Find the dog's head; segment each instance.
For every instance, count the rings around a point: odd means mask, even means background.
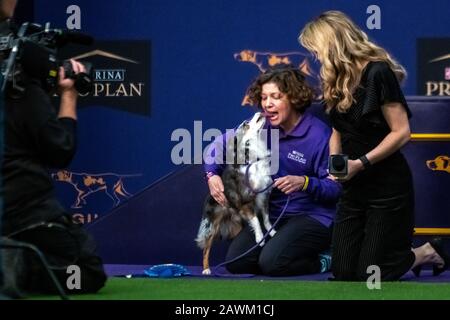
[[[236,132],[234,144],[234,149],[237,160],[236,164],[246,164],[255,162],[259,160],[267,158],[270,154],[268,150],[267,141],[267,135],[264,129],[266,119],[262,113],[258,111],[251,120],[244,121],[238,128]]]
[[[428,168],[434,171],[445,171],[450,173],[450,157],[440,155],[442,156],[438,156],[433,160],[427,160],[426,163]]]

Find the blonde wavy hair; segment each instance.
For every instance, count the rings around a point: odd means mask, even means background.
[[[370,41],[366,33],[361,30],[348,16],[339,11],[327,11],[306,25],[301,32],[298,39],[301,44],[308,50],[313,53],[322,65],[320,71],[324,99],[329,109],[336,107],[339,112],[346,112],[351,106],[354,101],[353,94],[361,79],[362,64],[367,61],[386,61],[401,82],[406,76],[406,70],[382,48]]]

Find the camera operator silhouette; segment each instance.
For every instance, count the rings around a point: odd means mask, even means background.
[[[41,55],[34,55],[34,69],[26,69],[24,59],[29,53],[26,46],[20,48],[21,70],[15,62],[12,49],[4,63],[12,66],[21,73],[14,72],[6,81],[5,92],[5,151],[3,165],[4,182],[3,187],[5,209],[2,228],[3,236],[35,245],[43,252],[59,282],[70,293],[95,292],[104,286],[106,279],[101,259],[95,252],[95,243],[86,231],[74,223],[69,215],[55,197],[52,179],[48,172],[48,168],[63,168],[70,164],[76,150],[77,104],[78,92],[73,78],[67,78],[63,67],[58,67],[57,74],[51,74],[55,65],[46,60],[45,52],[49,55],[56,52],[42,48],[44,41],[34,41],[36,37],[21,41],[32,45]],[[4,250],[4,269],[6,290],[14,291],[14,285],[21,292],[54,292],[54,285],[35,255],[23,253],[23,260],[8,259],[8,250]],[[71,289],[66,286],[67,280],[71,275],[66,268],[70,265],[77,265],[80,269],[80,284]],[[86,72],[85,66],[71,59],[70,65],[76,75]],[[60,99],[59,109],[55,110],[50,99],[52,89],[56,90]],[[0,10],[14,9],[16,1],[0,0]],[[19,76],[21,90],[17,90],[13,85],[15,76]],[[23,24],[16,37],[26,36]],[[49,77],[54,77],[54,88],[50,87]]]

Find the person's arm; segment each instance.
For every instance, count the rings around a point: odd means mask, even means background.
[[[329,145],[330,155],[339,154],[343,153],[342,152],[341,141],[341,137],[340,133],[336,129],[332,128],[332,133],[329,140]]]
[[[372,165],[386,158],[403,147],[410,139],[410,128],[407,113],[400,103],[390,103],[392,104],[387,104],[382,107],[382,111],[385,119],[389,126],[391,131],[381,142],[378,146],[369,152],[366,156]]]
[[[20,105],[24,127],[31,139],[30,144],[40,162],[46,166],[54,168],[61,168],[65,167],[69,164],[75,153],[76,147],[76,121],[72,118],[58,118],[57,114],[48,94],[36,83],[30,83],[26,88],[23,97],[20,102]]]
[[[365,155],[370,164],[374,164],[386,158],[404,146],[410,139],[410,130],[407,112],[401,103],[390,103],[382,106],[382,111],[385,119],[391,130],[389,134],[373,149]],[[358,160],[349,160],[348,165],[348,174],[345,178],[345,180],[349,180],[360,171],[365,169],[361,160],[357,159]]]
[[[226,159],[227,143],[231,140],[229,139],[234,139],[234,130],[231,130],[226,133],[216,138],[212,144],[208,147],[207,152],[207,157],[204,164],[204,170],[211,196],[221,205],[224,206],[228,203],[224,192],[224,187],[223,182],[221,176],[225,168],[226,164]]]
[[[224,192],[224,186],[222,181],[221,176],[225,167],[226,141],[226,135],[221,135],[215,139],[213,143],[208,147],[207,152],[209,156],[205,161],[204,165],[205,177],[206,177],[210,194],[220,205],[225,206],[227,202]]]
[[[61,98],[59,111],[58,118],[70,118],[77,121],[77,105],[78,93],[74,86],[74,80],[69,78],[65,79],[65,72],[63,67],[59,67],[59,71],[58,86],[60,98]],[[80,63],[70,59],[73,71],[77,74],[81,72],[86,72],[85,67]]]
[[[24,102],[26,106],[26,117],[25,122],[34,140],[34,144],[40,158],[47,166],[55,168],[62,168],[69,165],[76,151],[76,105],[78,94],[74,87],[74,80],[64,78],[64,70],[60,67],[58,85],[61,98],[59,113],[56,114],[47,93],[42,90],[37,84],[31,84],[26,91]],[[77,73],[83,71],[84,67],[79,63],[72,61],[73,70]]]
[[[319,147],[314,163],[314,170],[315,176],[308,177],[308,185],[304,188],[304,192],[310,194],[316,202],[336,202],[340,196],[341,190],[341,185],[330,178],[328,171],[328,162],[331,146],[325,140]],[[335,152],[341,152],[340,147],[340,137],[338,131],[333,130],[330,140],[334,137],[335,140],[339,135],[339,144],[338,142],[339,149],[334,149]],[[332,147],[336,148],[337,144]]]
[[[58,114],[58,118],[69,118],[75,120],[77,120],[76,103],[77,105],[78,92],[75,90],[66,90],[61,93],[60,96],[61,101],[60,102],[60,108]]]
[[[331,179],[328,173],[328,165],[329,149],[327,141],[324,140],[322,144],[319,144],[317,153],[313,164],[314,176],[287,176],[276,179],[274,186],[279,188],[283,192],[287,194],[297,191],[302,191],[311,195],[316,202],[335,202],[339,197],[341,192],[341,188],[340,184]]]
[[[226,158],[226,143],[228,138],[226,134],[223,134],[218,137],[207,147],[206,151],[206,155],[204,165],[203,164],[205,174],[211,176],[216,175],[221,176],[225,168]]]
[[[15,9],[17,4],[17,0],[1,0],[0,3],[0,19],[1,21],[12,18],[14,14]]]

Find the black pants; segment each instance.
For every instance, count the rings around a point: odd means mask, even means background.
[[[48,224],[27,230],[11,237],[13,239],[33,244],[42,251],[63,288],[70,293],[91,293],[96,292],[105,285],[106,279],[101,259],[95,252],[96,247],[94,242],[90,235],[79,225],[75,224],[67,217],[64,216],[53,221],[53,226]],[[25,252],[25,272],[26,280],[21,280],[25,287],[20,289],[31,292],[52,293],[57,293],[54,285],[37,256],[33,253]],[[80,269],[80,288],[68,288],[67,281],[73,272],[68,274],[68,265],[77,265]]]
[[[267,237],[266,244],[262,247],[258,247],[243,257],[227,265],[227,269],[232,273],[244,273],[261,274],[273,276],[286,276],[319,273],[321,266],[318,254],[329,248],[331,239],[331,228],[326,227],[316,220],[306,215],[300,215],[285,219],[275,228],[277,232],[273,238]],[[246,226],[232,242],[228,250],[226,260],[228,261],[235,258],[256,244],[254,234],[249,226]]]
[[[381,280],[388,281],[397,280],[410,269],[415,260],[415,256],[411,249],[414,221],[414,196],[412,190],[394,195],[384,196],[373,196],[374,192],[370,194],[362,189],[357,190],[353,188],[344,192],[338,206],[337,214],[334,225],[332,244],[332,271],[336,280],[349,281],[365,281],[372,273],[367,273],[367,268],[372,265],[379,266],[381,273]]]

